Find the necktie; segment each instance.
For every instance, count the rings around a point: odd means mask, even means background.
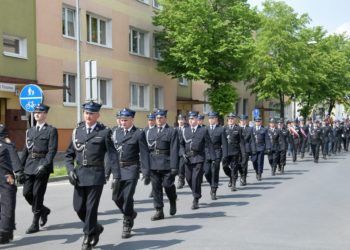
[[[126,129],[124,129],[124,137],[128,132],[128,130]]]
[[[37,126],[36,129],[36,131],[40,131],[40,126]]]
[[[93,128],[88,128],[87,134],[90,134],[92,129]]]
[[[212,125],[211,128],[211,130],[214,130],[214,125]]]
[[[230,125],[230,129],[233,129],[233,127],[234,126]]]
[[[162,127],[158,127],[158,132],[159,134],[162,130]]]
[[[195,131],[195,128],[192,128],[192,132],[194,135]]]

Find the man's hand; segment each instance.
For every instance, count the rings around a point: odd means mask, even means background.
[[[118,178],[114,178],[112,182],[111,187],[113,194],[118,194],[120,186],[120,179]]]
[[[47,170],[45,166],[43,165],[41,165],[37,167],[34,173],[36,176],[36,178],[40,179],[41,178],[45,175],[47,174]]]
[[[11,174],[7,174],[9,175],[5,175],[6,179],[6,182],[10,185],[14,185],[15,181],[14,176]]]
[[[222,160],[222,164],[224,165],[228,165],[229,161],[228,163],[228,157],[224,157]]]
[[[189,163],[189,160],[185,154],[182,155],[182,156],[184,160],[184,163],[187,164]]]
[[[73,169],[72,171],[70,171],[68,175],[69,179],[69,182],[74,186],[78,185],[79,182],[78,177]]]
[[[144,186],[145,184],[146,186],[150,184],[151,181],[150,176],[144,176],[143,178],[144,182]]]
[[[25,180],[25,176],[23,171],[19,171],[15,173],[15,177],[17,184],[24,184]]]

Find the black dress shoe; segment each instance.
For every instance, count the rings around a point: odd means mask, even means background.
[[[37,224],[31,224],[31,226],[26,230],[26,234],[30,234],[35,233],[39,231],[39,225]]]
[[[198,198],[195,198],[193,201],[193,203],[191,209],[194,210],[199,209]]]
[[[44,208],[40,216],[40,226],[43,227],[47,222],[48,216],[50,213],[51,212],[49,208],[45,207]]]
[[[90,244],[91,238],[91,236],[85,234],[84,237],[82,246],[82,250],[92,250],[92,245]]]
[[[7,232],[0,232],[0,244],[6,244],[10,242],[9,233]]]
[[[262,179],[262,174],[260,174],[262,173],[258,174],[258,181],[261,181]]]
[[[232,179],[231,177],[228,183],[228,187],[232,187]]]
[[[169,214],[172,216],[173,216],[175,215],[177,211],[176,204],[176,200],[171,200],[170,202],[169,200],[170,206]]]
[[[97,224],[97,232],[91,236],[91,239],[90,244],[94,247],[98,244],[99,240],[99,239],[100,234],[104,231],[104,227],[101,224]]]
[[[164,213],[162,208],[158,208],[160,209],[156,209],[156,212],[151,218],[152,221],[155,221],[164,219]]]

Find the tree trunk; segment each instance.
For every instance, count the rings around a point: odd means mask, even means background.
[[[280,91],[279,90],[279,94],[280,108],[280,118],[283,118],[284,120],[284,106],[285,108],[284,100],[284,96],[282,92]]]
[[[333,109],[335,106],[335,101],[334,100],[330,100],[328,112],[328,113],[330,116]]]

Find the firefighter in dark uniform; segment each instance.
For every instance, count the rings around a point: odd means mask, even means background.
[[[181,154],[184,159],[185,163],[185,173],[186,179],[192,191],[193,198],[192,209],[199,209],[199,200],[202,195],[201,190],[201,186],[203,178],[203,164],[206,159],[211,160],[215,160],[216,158],[214,149],[211,143],[209,134],[207,128],[198,126],[198,112],[194,111],[190,111],[188,115],[189,123],[190,126],[186,127],[183,132],[183,135],[180,141],[180,150]],[[211,158],[206,158],[206,147],[208,148],[207,155]]]
[[[299,145],[301,141],[300,139],[301,135],[300,129],[298,125],[297,126],[297,121],[292,121],[290,127],[289,126],[290,135],[291,139],[290,140],[291,149],[292,157],[292,161],[295,162],[297,161],[297,156]]]
[[[334,154],[339,153],[341,152],[341,148],[342,134],[343,133],[341,125],[339,120],[337,120],[336,119],[335,124],[333,131],[334,129],[333,135],[334,133],[334,141],[333,152]]]
[[[317,120],[316,121],[311,129],[310,128],[309,134],[309,138],[311,145],[311,147],[315,163],[318,163],[319,158],[319,154],[320,148],[322,141],[322,130],[320,126],[320,122],[321,121]]]
[[[206,160],[204,167],[205,175],[206,178],[211,187],[211,191],[210,192],[212,201],[217,199],[216,195],[217,189],[219,185],[219,177],[220,163],[222,159],[227,157],[227,144],[226,133],[224,127],[219,125],[218,120],[218,112],[209,112],[208,115],[209,120],[209,124],[208,128],[211,141],[213,145],[215,152],[216,158],[214,161]]]
[[[270,118],[269,123],[268,134],[271,146],[271,148],[270,152],[268,156],[269,163],[271,167],[271,172],[272,176],[274,176],[276,172],[279,159],[280,159],[280,130],[277,128],[276,123],[276,119],[272,118]]]
[[[0,197],[1,195],[0,204],[0,244],[6,244],[13,239],[13,231],[15,228],[15,217],[16,197],[17,187],[15,183],[15,175],[18,183],[24,183],[24,178],[23,167],[17,154],[15,146],[8,137],[8,132],[6,128],[3,124],[0,124]]]
[[[228,122],[225,128],[226,135],[227,139],[227,156],[223,160],[223,166],[225,174],[229,174],[231,186],[231,191],[236,191],[236,182],[238,178],[238,172],[242,173],[241,166],[242,155],[245,155],[245,144],[242,133],[243,129],[237,124],[237,117],[235,113],[232,112],[227,115]]]
[[[348,117],[345,121],[344,127],[345,143],[344,147],[345,151],[348,151],[349,146],[350,134],[350,123]]]
[[[256,177],[258,181],[262,181],[262,175],[264,167],[264,157],[265,151],[269,154],[271,147],[270,141],[268,135],[267,129],[262,126],[262,121],[261,117],[256,117],[254,118],[255,122],[255,126],[253,128],[253,133],[256,145],[256,153],[252,157],[253,166],[256,173]]]
[[[204,120],[205,116],[201,114],[198,114],[198,126],[203,127],[207,126],[204,124]]]
[[[21,158],[21,162],[24,167],[25,179],[23,187],[23,194],[28,203],[32,206],[33,220],[31,225],[26,232],[27,234],[34,233],[39,231],[39,219],[40,221],[40,226],[44,226],[47,222],[47,218],[50,213],[50,209],[44,206],[44,198],[50,173],[53,173],[53,160],[56,154],[58,145],[58,136],[56,128],[46,123],[46,119],[49,107],[43,104],[40,104],[35,107],[34,113],[34,117],[36,121],[36,126],[28,129],[26,132],[26,139],[25,144]]]
[[[179,156],[179,170],[177,187],[178,189],[182,189],[184,187],[185,183],[185,165],[183,157],[180,154]],[[181,140],[183,133],[184,128],[188,126],[188,125],[186,122],[186,116],[181,114],[179,114],[177,118],[178,126],[177,128],[176,128],[178,132],[179,140]]]
[[[84,121],[78,124],[78,126],[73,130],[72,139],[66,151],[65,158],[69,181],[74,187],[73,202],[73,206],[79,218],[85,224],[83,229],[84,235],[82,249],[91,249],[98,244],[100,234],[105,230],[102,225],[97,223],[98,208],[104,184],[106,183],[105,174],[105,154],[111,167],[114,179],[120,177],[117,152],[114,147],[111,138],[111,130],[107,127],[97,121],[100,116],[99,112],[102,105],[93,101],[88,101],[82,105],[84,111],[83,113]]]
[[[145,133],[150,129],[156,126],[156,122],[155,115],[154,113],[149,113],[147,116],[147,120],[148,126],[144,128]]]
[[[120,175],[118,178],[114,178],[112,185],[112,198],[124,216],[122,238],[127,238],[131,237],[131,233],[137,213],[134,209],[134,195],[141,169],[143,176],[145,185],[150,184],[150,160],[149,151],[146,139],[145,132],[141,129],[135,128],[134,123],[135,111],[124,107],[120,114],[121,128],[115,127],[111,130],[113,131],[112,138],[114,145],[118,152],[119,156]]]
[[[278,127],[279,131],[280,129],[279,146],[279,159],[277,165],[278,163],[278,168],[282,175],[283,173],[284,175],[284,171],[286,163],[286,157],[288,148],[288,144],[289,132],[284,123],[284,120],[282,118],[279,120]]]
[[[256,147],[255,140],[253,134],[253,129],[247,125],[248,116],[243,114],[240,117],[240,125],[242,129],[242,134],[245,146],[245,153],[242,157],[241,166],[242,164],[241,170],[242,168],[241,178],[240,182],[242,186],[244,186],[248,183],[246,182],[248,171],[248,165],[249,157],[250,157],[254,154],[256,154]]]
[[[321,128],[322,132],[322,136],[323,140],[321,147],[323,156],[323,159],[327,159],[327,155],[329,155],[330,151],[329,146],[332,132],[332,128],[329,125],[328,119],[325,119]]]
[[[155,215],[150,219],[154,221],[164,219],[164,214],[163,209],[164,205],[163,200],[163,187],[169,200],[170,206],[170,215],[176,215],[176,198],[177,200],[176,188],[174,184],[176,175],[178,174],[178,166],[179,138],[177,132],[177,130],[171,127],[166,123],[167,119],[167,110],[162,110],[160,109],[155,112],[156,120],[156,126],[146,132],[146,138],[148,146],[150,150],[150,159],[151,179],[153,194],[153,200],[156,211]]]
[[[299,118],[299,123],[300,135],[301,141],[299,145],[300,150],[299,150],[301,154],[301,159],[303,159],[305,155],[306,147],[307,149],[308,137],[308,129],[309,127],[306,123],[305,125],[304,118],[302,117]]]

